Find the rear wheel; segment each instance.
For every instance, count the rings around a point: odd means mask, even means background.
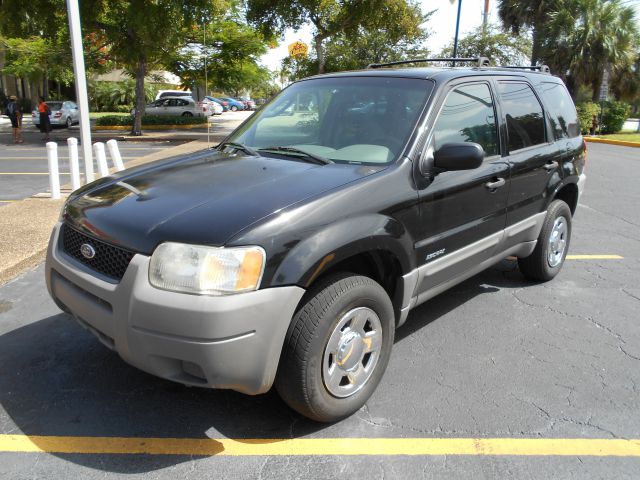
[[[231,106],[230,109],[230,110],[234,112],[238,111],[238,107],[234,105],[235,106]]]
[[[304,304],[294,317],[286,338],[275,384],[280,395],[289,406],[303,415],[317,421],[326,422],[335,421],[350,415],[359,409],[373,393],[384,373],[390,356],[394,334],[394,316],[392,304],[386,292],[378,283],[367,277],[344,273],[326,279],[308,294]]]
[[[72,119],[71,117],[67,117],[66,122],[66,128],[71,128],[71,127],[73,123]]]
[[[521,272],[529,279],[539,281],[548,281],[555,277],[562,268],[569,246],[571,234],[571,211],[568,205],[562,200],[554,200],[549,207],[534,251],[527,257],[518,259],[518,264]]]
[[[181,115],[184,117],[193,117],[193,114],[190,112],[185,112]]]

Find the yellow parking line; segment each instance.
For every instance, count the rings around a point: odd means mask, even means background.
[[[20,201],[18,200],[0,200],[0,203],[10,203]]]
[[[619,255],[603,254],[605,255],[567,255],[566,258],[568,260],[581,260],[602,259],[610,259],[614,260],[623,259],[625,258]]]
[[[0,172],[0,175],[49,175],[49,173],[47,172]],[[63,175],[69,175],[69,173],[67,172],[61,172],[58,174]]]
[[[617,456],[640,457],[640,439],[610,439],[472,438],[327,438],[305,439],[226,439],[94,437],[30,436],[24,435],[0,435],[0,452],[36,452],[90,454],[130,454],[177,455],[274,456],[281,455],[292,456],[307,455],[312,456],[329,455],[333,456],[372,455],[482,455],[549,456]]]

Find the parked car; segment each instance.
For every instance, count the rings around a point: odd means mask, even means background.
[[[80,115],[78,107],[76,103],[72,101],[51,101],[46,102],[49,107],[51,112],[49,116],[51,125],[54,126],[63,126],[68,128],[75,124],[79,124]],[[40,115],[37,109],[34,109],[31,114],[33,125],[39,127],[40,123]]]
[[[197,104],[191,97],[164,97],[145,106],[145,115],[168,116],[204,116],[205,112],[202,106]],[[135,113],[135,107],[131,112],[133,116]]]
[[[509,256],[515,256],[524,278],[548,282],[560,272],[569,247],[573,218],[585,181],[586,151],[573,103],[561,79],[545,73],[513,68],[378,68],[321,75],[293,83],[229,135],[217,148],[113,174],[71,193],[50,239],[46,264],[47,288],[56,303],[126,361],[147,372],[182,384],[260,394],[275,386],[283,400],[299,413],[318,421],[334,421],[358,411],[377,387],[388,363],[396,329],[406,322],[411,309]],[[428,375],[429,360],[421,357],[424,367],[417,375]]]
[[[226,101],[216,97],[209,96],[205,96],[204,99],[210,101],[220,104],[223,108],[223,112],[225,112],[229,110],[229,102]]]
[[[192,97],[192,92],[188,90],[159,90],[156,96],[156,100],[167,97]]]
[[[239,97],[238,100],[239,100],[245,105],[245,109],[248,110],[255,110],[256,105],[254,101],[246,97]]]
[[[201,103],[207,110],[209,112],[208,115],[220,115],[224,112],[224,108],[222,104],[215,101],[209,99],[209,97],[205,97]]]
[[[230,110],[235,112],[236,111],[243,110],[246,108],[245,107],[244,103],[240,101],[230,97],[221,97],[221,99],[228,102]]]

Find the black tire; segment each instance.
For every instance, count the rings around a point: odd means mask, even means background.
[[[520,270],[525,277],[531,280],[540,281],[548,281],[554,278],[558,274],[562,267],[568,251],[570,242],[572,225],[571,226],[572,216],[569,206],[563,200],[554,200],[549,206],[535,249],[528,257],[518,259],[518,265]],[[557,256],[560,263],[550,262],[549,255],[549,249],[551,242],[551,234],[558,219],[564,219],[566,226],[566,231],[564,235],[564,247],[561,255]]]
[[[66,124],[66,128],[71,128],[71,127],[73,123],[73,122],[71,118],[72,117],[67,117]]]
[[[275,386],[282,399],[293,409],[305,416],[318,422],[332,422],[347,417],[361,408],[374,391],[383,375],[388,363],[393,343],[395,325],[393,306],[386,291],[375,281],[367,277],[346,273],[342,273],[327,278],[306,294],[299,309],[294,316],[286,337],[275,382]],[[355,308],[376,313],[381,333],[380,347],[376,351],[377,358],[359,388],[346,396],[339,397],[332,394],[325,383],[323,373],[327,343],[332,336],[350,330],[346,326],[341,330],[337,328]],[[354,355],[355,362],[354,369],[359,370],[374,357],[364,352],[364,356]],[[350,348],[344,359],[345,363],[354,349]],[[331,354],[326,360],[336,360]],[[362,345],[368,344],[363,340]]]
[[[184,117],[193,117],[193,114],[190,112],[185,112],[181,115]]]
[[[230,109],[230,110],[234,112],[238,111],[238,107],[234,105],[235,106],[231,106]]]

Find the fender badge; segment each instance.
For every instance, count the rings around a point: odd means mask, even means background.
[[[444,249],[444,248],[434,252],[427,255],[426,258],[427,261],[439,256],[445,253],[446,249]]]

